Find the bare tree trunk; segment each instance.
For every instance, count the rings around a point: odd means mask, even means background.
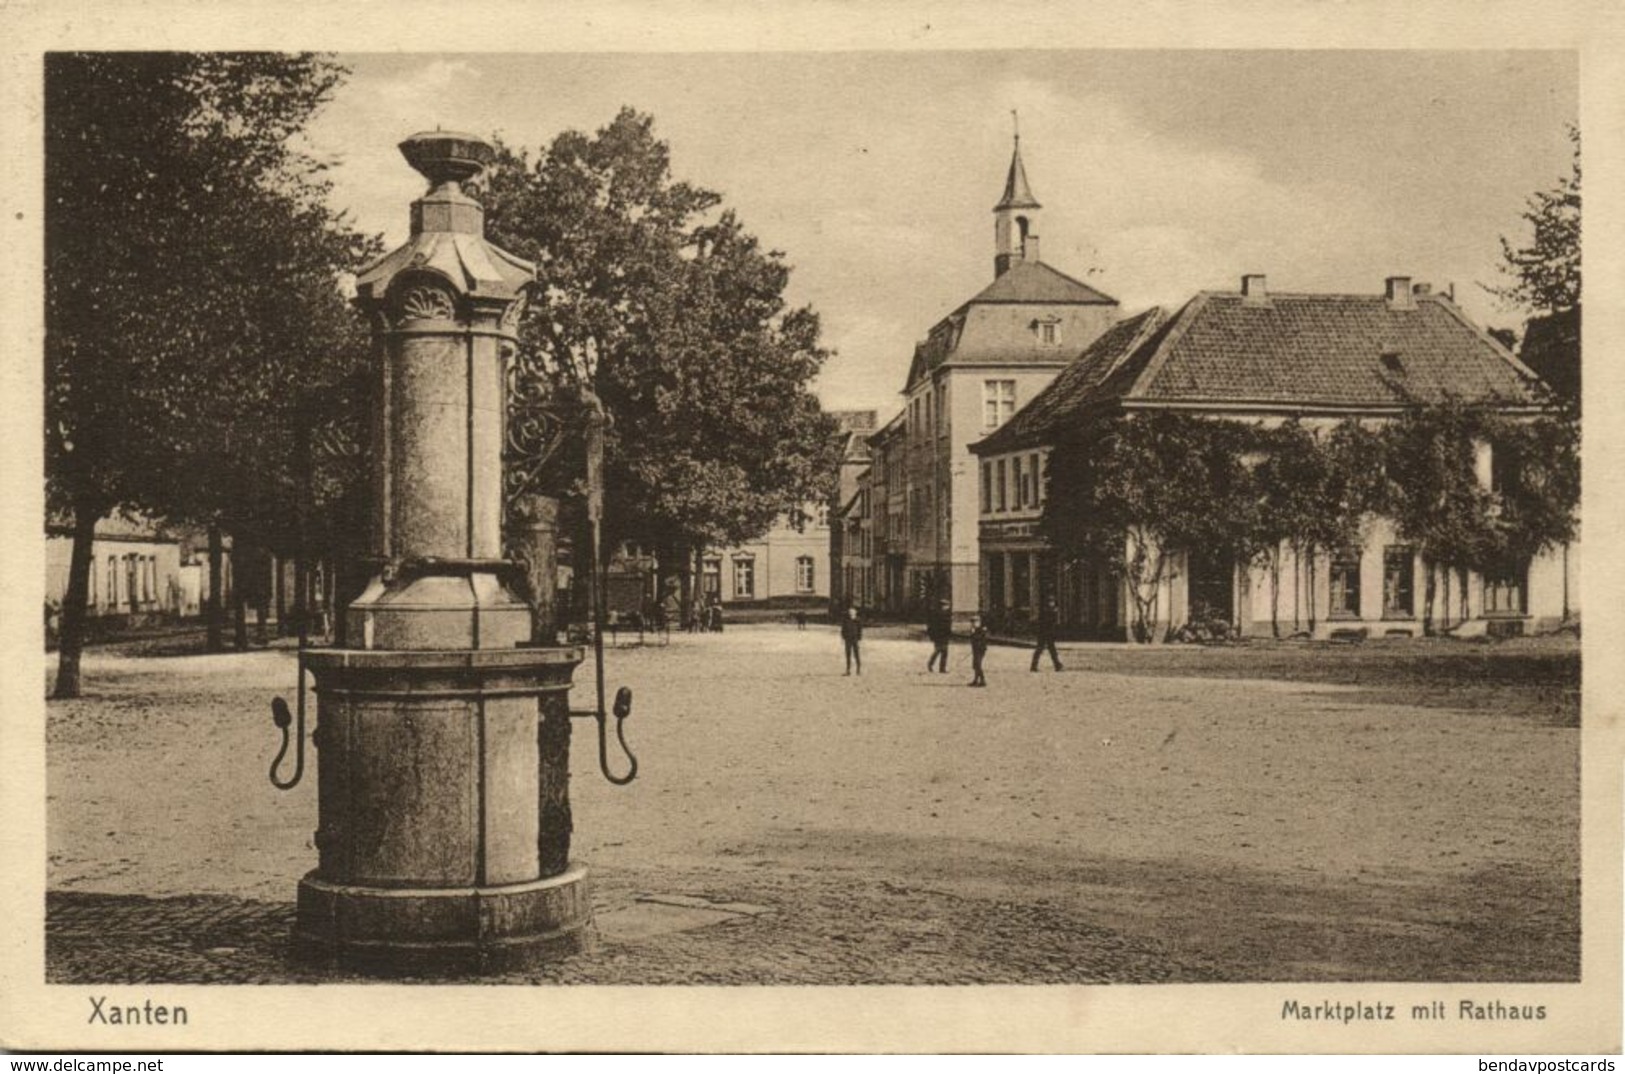
[[[1305,551],[1308,580],[1307,609],[1308,628],[1311,634],[1316,630],[1318,617],[1317,592],[1318,575],[1316,561],[1316,553],[1313,546],[1308,546]]]
[[[1291,545],[1294,557],[1294,573],[1293,630],[1294,634],[1301,632],[1302,626],[1301,612],[1302,606],[1301,580],[1302,576],[1302,553],[1299,545],[1295,540]]]
[[[232,553],[233,579],[235,583],[232,587],[233,631],[233,648],[240,653],[248,650],[248,639],[246,615],[246,598],[244,584],[244,567],[254,559],[252,550],[244,547],[240,538],[235,538]]]
[[[68,583],[61,610],[58,651],[59,661],[53,697],[60,699],[81,697],[81,658],[87,629],[88,582],[96,526],[100,513],[81,505],[75,508],[73,541],[70,558]]]
[[[286,636],[288,632],[286,589],[285,571],[286,561],[283,555],[279,554],[273,557],[275,603],[277,627],[279,636]]]
[[[1569,563],[1570,545],[1566,541],[1562,547],[1562,623],[1568,623],[1571,615],[1569,585]]]
[[[310,623],[310,573],[306,550],[301,549],[295,559],[293,604],[291,612],[291,619],[295,635],[308,630]]]
[[[1430,556],[1423,555],[1425,582],[1423,621],[1424,636],[1431,636],[1435,633],[1434,624],[1434,614],[1436,591],[1436,580],[1434,564]]]
[[[218,524],[211,523],[208,529],[209,587],[205,610],[206,622],[206,651],[212,653],[223,651],[223,610],[222,606],[223,548],[222,535]]]
[[[267,549],[256,561],[256,569],[259,577],[255,610],[256,616],[256,642],[263,646],[269,642],[267,630],[268,626],[270,593],[268,573],[275,559]]]
[[[1279,640],[1280,634],[1279,600],[1281,576],[1280,548],[1278,544],[1269,554],[1269,567],[1271,582],[1271,624],[1273,637]]]

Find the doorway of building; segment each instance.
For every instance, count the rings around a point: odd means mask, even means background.
[[[1188,621],[1195,623],[1211,622],[1217,620],[1234,625],[1235,569],[1233,562],[1227,557],[1214,555],[1206,552],[1192,551],[1188,557]]]

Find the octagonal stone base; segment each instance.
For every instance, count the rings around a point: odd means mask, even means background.
[[[335,884],[310,873],[299,883],[295,946],[300,956],[382,975],[425,973],[460,975],[524,970],[592,949],[596,945],[587,868],[574,862],[563,874],[527,883],[454,889],[390,888]]]

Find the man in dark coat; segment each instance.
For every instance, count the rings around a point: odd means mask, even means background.
[[[1047,650],[1055,671],[1060,672],[1062,668],[1055,645],[1055,636],[1057,625],[1057,612],[1053,597],[1044,600],[1037,616],[1035,645],[1030,668],[1031,672],[1038,672],[1041,655]]]
[[[947,673],[948,648],[952,635],[952,620],[950,602],[943,599],[927,619],[927,635],[933,646],[933,652],[928,661],[928,672],[934,670]]]

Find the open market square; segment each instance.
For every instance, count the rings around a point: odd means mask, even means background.
[[[573,721],[574,856],[590,866],[598,949],[499,981],[666,984],[1139,983],[1221,981],[1576,981],[1579,971],[1579,650],[1574,638],[1149,647],[1063,644],[1064,672],[1028,671],[1029,649],[995,645],[987,658],[989,688],[969,690],[969,647],[956,640],[946,675],[924,670],[930,647],[917,627],[875,626],[864,643],[862,676],[846,677],[834,626],[752,625],[609,650],[609,683],[637,686],[627,739],[642,761],[638,781],[622,789],[599,779],[593,722]],[[85,697],[49,703],[47,979],[52,982],[297,982],[351,978],[290,956],[295,884],[315,863],[316,781],[279,793],[265,775],[277,743],[269,701],[294,687],[294,652],[163,656],[131,643],[87,651]]]

